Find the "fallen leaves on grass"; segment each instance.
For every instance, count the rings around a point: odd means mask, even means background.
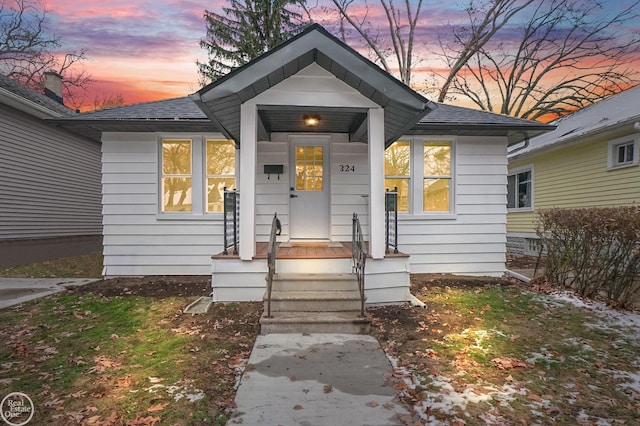
[[[495,358],[491,360],[496,367],[501,370],[516,369],[525,369],[532,368],[532,365],[524,361],[511,357],[502,356],[502,357]]]
[[[148,408],[147,411],[148,412],[155,412],[164,410],[169,404],[168,402],[166,403],[159,403]]]

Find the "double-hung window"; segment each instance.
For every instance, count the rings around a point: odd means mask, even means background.
[[[385,188],[391,190],[397,187],[398,195],[398,212],[409,212],[410,206],[411,145],[411,143],[406,141],[396,141],[385,150]]]
[[[609,142],[608,165],[609,169],[638,165],[638,161],[639,137],[628,137],[626,138],[617,139]]]
[[[192,164],[192,140],[187,140],[177,139],[175,140],[163,140],[162,145],[162,176],[161,180],[162,192],[162,212],[192,212],[193,208],[193,187]]]
[[[223,212],[223,208],[224,188],[231,189],[236,189],[236,151],[234,142],[229,140],[206,140],[206,172],[207,212]]]
[[[447,141],[441,142],[424,142],[423,151],[424,168],[423,191],[423,212],[451,212],[452,179],[451,170],[451,155],[452,151],[451,142]]]
[[[531,210],[533,205],[533,170],[532,166],[527,166],[509,172],[507,183],[507,208],[517,210]]]
[[[398,192],[398,212],[418,214],[449,213],[453,212],[454,177],[453,170],[453,141],[426,140],[422,137],[414,137],[409,139],[395,142],[385,150],[385,188],[390,190],[396,187]]]
[[[188,139],[177,138],[173,139],[163,139],[161,142],[160,213],[201,215],[205,213],[218,213],[223,211],[224,188],[231,189],[236,189],[236,149],[233,141],[221,139],[207,139],[201,135]]]

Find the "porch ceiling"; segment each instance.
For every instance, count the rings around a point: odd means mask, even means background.
[[[260,121],[259,132],[259,138],[268,140],[271,132],[282,132],[286,133],[293,132],[338,133],[349,133],[351,142],[366,142],[367,132],[367,111],[363,109],[330,108],[284,107],[262,106],[257,110]],[[308,114],[316,115],[321,119],[316,127],[309,127],[305,125],[303,117]]]

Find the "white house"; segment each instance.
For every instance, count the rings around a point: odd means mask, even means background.
[[[365,289],[368,303],[400,303],[409,299],[409,273],[434,272],[499,276],[505,272],[506,236],[507,147],[550,130],[547,125],[495,114],[430,102],[315,24],[294,38],[190,96],[93,112],[54,123],[102,142],[102,191],[104,238],[104,275],[108,277],[139,275],[212,275],[215,300],[262,300],[267,270],[266,249],[275,212],[282,226],[277,261],[278,272],[306,273],[351,272],[352,217],[358,216],[368,248]],[[224,256],[223,187],[239,189],[239,245]],[[398,187],[398,253],[386,253],[385,190]]]

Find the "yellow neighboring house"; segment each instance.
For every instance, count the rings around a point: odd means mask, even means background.
[[[640,152],[640,85],[560,119],[550,124],[557,126],[555,130],[531,139],[529,143],[511,150],[508,156],[507,237],[507,253],[536,255],[539,246],[536,234],[537,215],[541,210],[554,207],[566,208],[603,207],[632,205],[640,202],[640,169],[638,160]]]

